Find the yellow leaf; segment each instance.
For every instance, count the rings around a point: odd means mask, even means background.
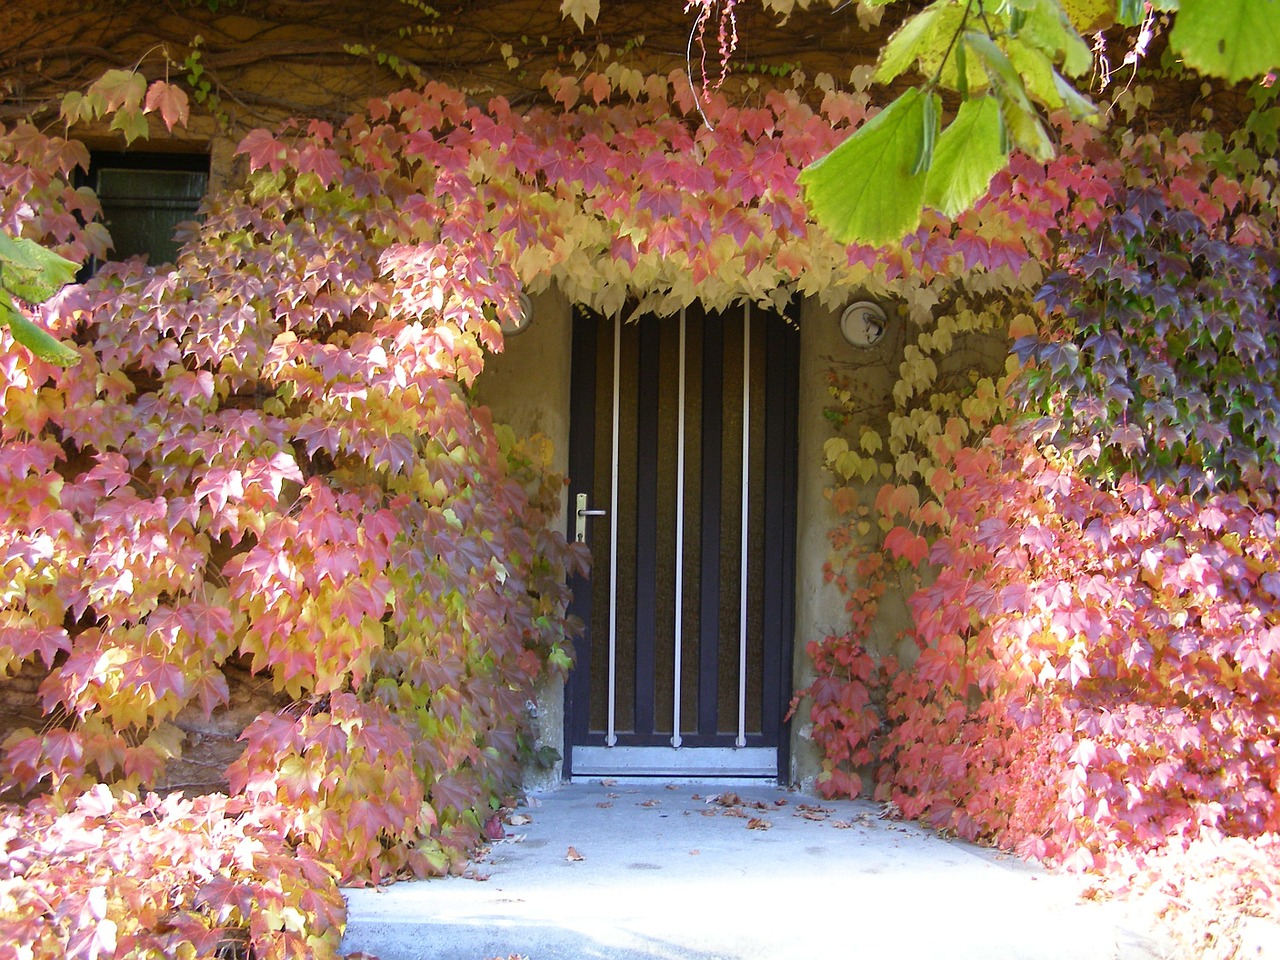
[[[1038,332],[1036,323],[1034,318],[1025,313],[1019,313],[1010,321],[1009,328],[1009,338],[1016,339],[1026,336],[1034,336]]]
[[[600,0],[561,0],[561,17],[572,18],[580,30],[584,30],[586,21],[595,22],[599,16],[600,8]]]
[[[844,438],[838,437],[832,437],[825,442],[823,448],[825,457],[828,463],[835,461],[843,454],[849,450],[848,442]]]
[[[838,474],[847,480],[861,473],[863,464],[862,458],[852,451],[847,451],[835,461],[835,467]]]

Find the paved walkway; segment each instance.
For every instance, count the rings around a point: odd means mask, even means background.
[[[485,859],[472,868],[475,876],[349,891],[350,922],[345,949],[369,951],[384,960],[484,960],[516,954],[535,960],[841,960],[857,957],[898,960],[1148,960],[1167,956],[1161,944],[1124,904],[1078,901],[1079,879],[1047,873],[1012,857],[938,837],[913,825],[880,820],[874,803],[821,801],[775,787],[594,781],[532,796]]]

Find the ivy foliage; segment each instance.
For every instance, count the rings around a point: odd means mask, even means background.
[[[476,226],[499,215],[461,167],[445,171],[399,150],[386,113],[376,134],[358,122],[342,134],[316,123],[292,146],[262,132],[242,145],[256,171],[242,186],[215,199],[175,265],[112,264],[45,301],[32,318],[76,347],[80,363],[62,371],[8,341],[1,370],[5,581],[0,667],[7,675],[38,659],[50,670],[40,690],[49,724],[12,733],[0,761],[7,786],[69,797],[104,781],[126,790],[148,787],[183,749],[182,714],[208,716],[230,699],[224,665],[244,661],[293,706],[251,727],[231,784],[256,802],[281,802],[293,840],[307,843],[352,882],[459,869],[495,808],[518,784],[531,686],[544,671],[568,667],[565,571],[583,560],[551,526],[559,496],[546,447],[498,427],[467,395],[519,287],[511,270],[494,256],[494,236]],[[68,180],[84,149],[21,124],[0,137],[0,226],[75,258],[106,245],[71,212],[94,207]],[[401,107],[430,113],[439,103],[414,93]]]
[[[1045,118],[1057,110],[1073,120],[1098,117],[1096,108],[1081,87],[1094,62],[1086,35],[1119,24],[1149,30],[1156,14],[1173,16],[1169,53],[1201,74],[1234,82],[1260,78],[1280,67],[1280,8],[1269,0],[935,0],[907,17],[881,51],[874,79],[888,84],[912,70],[925,80],[885,106],[885,120],[864,127],[806,169],[801,178],[814,219],[841,241],[888,245],[913,232],[926,206],[952,217],[984,196],[992,177],[1006,165],[1013,150],[1047,161],[1056,149]],[[733,13],[737,0],[688,0],[685,11],[697,11],[696,29],[700,39],[708,21],[718,22],[722,77],[738,40]],[[562,0],[561,10],[581,27],[599,15],[598,1]],[[808,8],[812,0],[762,0],[765,7],[785,17],[797,6]],[[896,0],[865,0],[862,7],[886,7]]]
[[[223,666],[243,662],[263,676],[290,705],[251,724],[230,779],[236,794],[279,806],[292,839],[331,861],[351,883],[459,869],[502,796],[514,787],[526,738],[523,708],[536,676],[567,667],[564,572],[584,559],[551,528],[560,493],[544,445],[516,441],[467,398],[519,289],[555,281],[573,298],[610,311],[636,295],[647,309],[806,293],[839,299],[856,286],[897,290],[927,311],[933,280],[956,268],[981,271],[995,288],[1015,281],[1044,238],[1017,226],[1055,202],[1028,173],[1025,195],[993,197],[953,229],[942,221],[899,250],[847,249],[806,223],[797,172],[869,114],[869,95],[820,80],[816,108],[799,73],[749,107],[697,102],[683,73],[661,79],[612,63],[599,72],[545,78],[557,106],[518,115],[500,98],[482,108],[440,84],[382,99],[338,129],[324,123],[245,136],[246,181],[213,198],[174,265],[113,264],[24,314],[77,349],[81,362],[63,371],[7,340],[0,365],[5,589],[0,670],[43,664],[45,725],[17,731],[4,745],[0,765],[13,788],[49,790],[62,802],[100,782],[145,790],[184,749],[183,717],[208,716],[230,697]],[[93,196],[71,182],[88,157],[81,145],[20,123],[0,136],[0,227],[78,262],[109,249]]]
[[[1132,838],[1154,845],[1183,823],[1190,833],[1271,823],[1258,753],[1216,777],[1202,774],[1249,733],[1258,716],[1232,699],[1274,676],[1212,612],[1221,589],[1198,558],[1222,559],[1250,624],[1265,622],[1272,531],[1240,526],[1265,500],[1218,501],[1191,543],[1177,528],[1197,506],[1132,483],[1104,497],[1043,450],[981,440],[1005,414],[1006,338],[1034,332],[1031,297],[1053,252],[1049,234],[1097,228],[1115,213],[1116,190],[1172,183],[1172,168],[1139,165],[1143,150],[1186,164],[1195,202],[1164,196],[1171,209],[1227,210],[1224,184],[1241,178],[1174,139],[1110,144],[1083,126],[1067,130],[1078,151],[1044,162],[1016,153],[986,196],[952,220],[930,211],[903,245],[844,247],[806,221],[798,172],[874,114],[866,91],[841,92],[826,78],[812,107],[795,86],[763,90],[753,106],[698,102],[683,74],[656,78],[613,63],[604,69],[545,78],[557,108],[518,115],[500,98],[483,107],[439,84],[376,101],[345,125],[253,132],[242,143],[249,179],[213,202],[175,266],[117,265],[44,304],[35,318],[77,346],[82,363],[61,371],[7,343],[3,364],[4,670],[41,659],[52,670],[41,693],[52,723],[9,740],[3,761],[12,782],[74,794],[103,779],[144,786],[182,747],[176,716],[214,710],[228,698],[221,665],[243,658],[292,703],[252,724],[232,780],[243,796],[281,803],[292,836],[334,859],[345,876],[372,880],[456,868],[516,771],[523,703],[535,675],[566,665],[563,571],[581,560],[549,526],[557,491],[543,451],[496,428],[467,395],[518,288],[557,281],[570,297],[609,310],[638,294],[644,309],[809,292],[839,303],[853,288],[898,295],[911,332],[886,409],[827,452],[842,481],[831,500],[844,518],[831,575],[856,590],[953,546],[957,577],[916,598],[922,655],[891,692],[889,720],[903,735],[887,753],[881,794],[940,825],[1008,843],[1049,832],[1043,855],[1094,861]],[[1094,580],[1112,572],[1103,533],[1126,545],[1118,618],[1133,600],[1150,608],[1152,664],[1183,658],[1150,684],[1153,698],[1207,697],[1160,734],[1161,708],[1135,713],[1133,730],[1172,750],[1196,732],[1205,750],[1172,769],[1200,777],[1178,802],[1114,821],[1127,746],[1070,759],[1091,728],[1072,726],[1073,691],[1089,678],[1116,679],[1114,630],[1092,660],[1084,638],[1103,615]],[[94,205],[67,182],[82,152],[23,124],[0,137],[0,226],[78,259],[104,240],[75,214]],[[852,772],[880,727],[867,698],[843,686],[875,679],[859,650],[870,620],[821,649],[832,792],[856,788]],[[1229,221],[1274,237],[1271,174],[1255,176]],[[1065,780],[1027,769],[1040,756],[1085,776],[1084,792],[1053,793]],[[1124,682],[1149,679],[1142,647],[1125,662]],[[879,535],[876,563],[853,563],[854,548]],[[1233,726],[1224,734],[1203,703],[1226,704]],[[868,508],[861,484],[891,479]],[[1016,662],[1003,659],[1011,637],[1030,645]],[[1227,224],[1202,215],[1205,230],[1221,239]],[[1208,684],[1225,662],[1231,683]]]
[[[49,958],[168,957],[214,958],[245,955],[270,960],[298,957],[338,960],[346,909],[333,872],[307,847],[296,847],[289,840],[278,808],[215,796],[196,798],[117,795],[101,784],[79,796],[68,808],[42,798],[24,808],[0,807],[0,879],[6,895],[0,909],[8,956]]]
[[[1194,956],[1231,956],[1243,915],[1278,916],[1280,810],[1274,707],[1280,698],[1280,524],[1275,453],[1277,248],[1274,93],[1258,89],[1252,114],[1231,134],[1068,130],[1075,156],[1054,158],[1045,188],[1064,201],[1054,218],[1064,239],[1043,282],[977,307],[964,326],[989,331],[1003,327],[1014,350],[1002,372],[974,362],[965,381],[935,363],[922,378],[917,372],[939,333],[951,335],[975,296],[958,297],[923,322],[885,410],[868,409],[844,377],[832,381],[833,421],[843,429],[826,447],[838,515],[827,574],[847,597],[848,629],[812,646],[817,675],[807,690],[814,737],[826,757],[819,786],[833,795],[857,792],[870,769],[876,798],[941,830],[1104,876],[1108,890],[1146,889],[1167,898],[1174,931],[1193,931]],[[903,591],[913,626],[901,637],[886,637],[879,613],[888,595]],[[1034,183],[1033,164],[1015,156],[1010,165]],[[872,496],[864,485],[878,476],[887,480]],[[1213,851],[1240,851],[1231,863]]]
[[[1280,489],[1280,329],[1274,311],[1280,292],[1280,270],[1275,251],[1216,238],[1191,210],[1171,210],[1157,190],[1131,191],[1118,199],[1119,212],[1093,233],[1069,239],[1063,254],[1068,269],[1051,275],[1040,294],[1052,335],[1030,335],[1013,345],[1020,360],[1031,367],[1021,382],[1023,405],[1046,416],[1053,446],[1073,455],[1082,468],[1112,482],[1127,475],[1200,493],[1245,485]]]

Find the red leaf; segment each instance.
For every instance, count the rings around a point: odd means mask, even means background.
[[[905,527],[898,526],[892,529],[886,536],[884,543],[885,549],[892,553],[896,558],[905,559],[913,566],[918,566],[925,560],[929,552],[929,546],[927,540],[922,536],[913,533]]]
[[[177,126],[186,126],[189,114],[189,104],[187,94],[179,86],[160,80],[152,82],[147,91],[145,102],[145,112],[158,110],[167,129],[171,131]]]
[[[274,172],[280,171],[285,165],[288,154],[286,147],[267,131],[262,129],[256,129],[245,136],[239,144],[237,150],[248,156],[251,170],[255,171],[264,167]]]

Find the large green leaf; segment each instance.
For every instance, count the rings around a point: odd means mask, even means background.
[[[971,51],[979,58],[991,81],[993,90],[999,102],[1005,131],[1014,144],[1037,160],[1046,161],[1054,155],[1054,148],[1035,108],[1030,101],[1023,78],[1005,53],[988,37],[975,31],[969,31],[965,38]],[[1054,94],[1060,96],[1055,87]]]
[[[1074,26],[1058,0],[1038,0],[1028,5],[1025,21],[1019,34],[1020,38],[1039,49],[1051,60],[1056,61],[1061,57],[1064,71],[1070,76],[1079,76],[1092,66],[1092,55],[1090,49]]]
[[[82,360],[79,353],[27,319],[16,307],[8,293],[0,289],[0,321],[8,325],[16,341],[26,347],[40,359],[65,367],[74,365]]]
[[[969,207],[985,193],[992,177],[1007,164],[1008,157],[1004,149],[999,105],[995,97],[990,95],[962,103],[955,119],[942,133],[938,140],[928,174],[924,201],[951,218]]]
[[[936,46],[933,27],[947,0],[939,0],[904,22],[884,46],[874,78],[877,82],[888,83],[907,70],[928,50]]]
[[[0,230],[0,288],[26,302],[34,304],[41,303],[75,278],[79,265],[26,238],[14,238]]]
[[[879,246],[898,241],[919,223],[927,175],[925,171],[913,172],[924,148],[925,94],[916,87],[903,94],[831,152],[802,171],[799,178],[806,191],[806,200],[816,221],[841,243],[859,241]]]
[[[1203,74],[1225,78],[1232,82],[1261,76],[1280,67],[1280,0],[1181,0],[1169,40],[1171,49],[1190,66]]]

